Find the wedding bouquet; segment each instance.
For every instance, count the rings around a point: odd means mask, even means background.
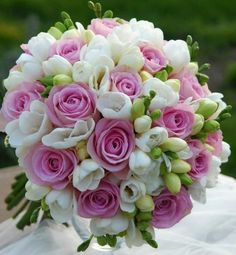
[[[94,236],[100,245],[116,246],[117,237],[123,237],[129,247],[142,245],[146,242],[156,249],[155,228],[170,228],[191,212],[192,206],[191,198],[204,203],[206,199],[206,188],[215,187],[222,162],[226,162],[230,153],[229,145],[223,141],[220,123],[230,116],[231,107],[224,103],[222,94],[211,92],[207,86],[208,76],[203,73],[209,66],[208,64],[198,65],[196,55],[199,48],[189,35],[186,42],[182,40],[164,40],[163,31],[147,21],[132,19],[128,21],[118,18],[113,18],[111,10],[102,14],[101,4],[89,2],[90,8],[94,10],[97,16],[86,28],[79,22],[74,23],[66,12],[62,13],[62,22],[58,22],[45,33],[40,33],[21,46],[23,51],[4,83],[6,91],[1,110],[1,129],[7,134],[6,143],[15,148],[19,164],[26,172],[16,177],[12,193],[7,197],[8,209],[12,208],[25,196],[27,200],[19,210],[26,212],[17,227],[22,228],[31,222],[35,222],[42,213],[60,223],[68,222],[74,213],[90,220],[91,238],[78,247],[78,251],[85,251]]]

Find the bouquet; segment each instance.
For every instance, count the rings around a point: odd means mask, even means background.
[[[72,21],[70,15],[62,11],[62,22],[58,22],[45,33],[40,33],[21,46],[23,51],[4,83],[6,91],[1,110],[1,129],[7,134],[5,142],[15,149],[20,165],[26,172],[17,176],[11,194],[5,199],[10,210],[26,196],[26,200],[18,212],[25,211],[17,226],[23,228],[41,217],[50,217],[60,223],[67,223],[74,214],[90,220],[91,237],[79,246],[78,251],[85,251],[94,237],[99,244],[115,247],[118,237],[123,237],[129,247],[140,246],[145,243],[157,248],[154,228],[170,228],[191,212],[193,206],[191,199],[204,203],[206,199],[206,189],[216,185],[221,164],[227,161],[230,153],[229,145],[223,141],[223,136],[220,127],[221,122],[230,116],[230,108],[222,99],[223,94],[211,92],[207,84],[209,77],[203,72],[209,68],[209,64],[198,65],[196,58],[199,48],[190,35],[186,40],[164,40],[162,30],[147,21],[132,19],[128,21],[114,17],[110,9],[103,14],[100,3],[89,2],[89,6],[97,16],[86,28],[80,23]]]

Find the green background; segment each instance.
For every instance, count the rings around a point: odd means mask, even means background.
[[[212,67],[208,73],[211,78],[209,84],[212,91],[219,91],[224,93],[226,102],[234,106],[232,120],[227,120],[222,126],[224,133],[225,140],[231,144],[232,154],[229,162],[223,166],[223,173],[236,177],[236,129],[234,126],[236,123],[236,17],[235,13],[236,7],[236,0],[164,0],[115,0],[104,0],[99,2],[101,2],[106,9],[113,9],[115,16],[130,20],[130,18],[145,19],[151,21],[163,30],[166,39],[185,39],[188,34],[192,35],[194,39],[200,43],[200,48],[199,63],[210,62]],[[65,1],[57,0],[0,0],[0,80],[6,78],[9,70],[21,52],[19,45],[24,42],[41,31],[46,31],[55,22],[60,19],[60,12],[64,10],[70,13],[73,19],[87,25],[92,17],[93,19],[93,13],[88,9],[86,0],[69,0]],[[17,164],[14,153],[11,149],[5,149],[3,141],[4,135],[1,133],[0,142],[0,168]],[[2,86],[0,88],[0,103],[2,100],[4,90]]]

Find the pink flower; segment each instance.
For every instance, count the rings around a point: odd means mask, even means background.
[[[117,172],[125,169],[128,165],[129,157],[135,146],[135,138],[132,125],[129,121],[123,120],[115,120],[102,118],[96,125],[95,131],[90,137],[88,141],[88,152],[92,158],[94,160],[107,170],[111,172]]]
[[[36,82],[33,83],[29,82],[23,82],[18,89],[13,91],[7,92],[4,98],[1,111],[6,121],[8,122],[15,119],[19,118],[20,114],[24,111],[25,111],[29,110],[30,106],[30,105],[33,100],[40,99],[41,97],[40,93],[44,92],[44,87],[38,83]]]
[[[111,33],[113,28],[120,25],[115,19],[106,18],[102,19],[97,19],[99,18],[92,20],[90,26],[89,24],[88,29],[92,30],[95,34],[97,34],[101,35],[105,37],[109,34]]]
[[[46,101],[48,115],[54,125],[61,127],[73,127],[75,123],[79,120],[86,120],[93,116],[95,112],[96,108],[96,97],[93,91],[86,85],[81,83],[73,84],[62,86],[56,86],[51,90],[47,101]]]
[[[166,66],[168,62],[164,54],[158,49],[148,45],[144,45],[140,47],[140,48],[145,60],[144,69],[145,70],[152,74],[154,74],[156,73]]]
[[[204,91],[202,87],[199,83],[197,79],[187,67],[180,72],[172,76],[171,78],[175,78],[180,80],[181,84],[180,89],[180,99],[183,100],[184,100],[190,97],[194,100],[204,97],[205,95]]]
[[[200,179],[206,175],[209,169],[212,156],[210,152],[205,148],[201,141],[196,139],[193,139],[187,142],[193,155],[190,159],[187,160],[190,165],[191,165],[191,169],[189,173],[188,173],[192,178],[196,180]]]
[[[137,72],[131,68],[124,66],[119,66],[114,69],[113,69],[111,73],[112,89],[114,91],[118,91],[123,93],[127,95],[132,99],[136,98],[136,97],[140,96],[142,90],[141,86],[142,82],[141,78]]]
[[[80,60],[80,51],[84,43],[80,38],[75,38],[71,39],[63,39],[58,41],[53,45],[51,49],[50,56],[57,55],[59,55],[67,60],[72,64]]]
[[[210,145],[214,148],[213,155],[220,157],[219,156],[221,155],[222,151],[222,139],[223,141],[222,131],[219,130],[219,131],[213,133],[209,133],[207,137],[205,142]]]
[[[160,126],[166,128],[168,132],[170,137],[178,137],[183,139],[189,136],[192,130],[193,125],[194,121],[194,115],[192,107],[189,105],[182,103],[183,104],[179,104],[174,107],[167,107],[163,110],[161,118],[154,122],[154,126]]]
[[[77,211],[80,216],[87,218],[101,217],[102,218],[109,218],[115,216],[119,208],[119,199],[120,201],[119,193],[119,189],[117,185],[109,182],[103,181],[101,181],[97,189],[93,190],[86,190],[88,191],[78,193],[77,200]]]
[[[152,219],[152,223],[153,227],[158,228],[169,228],[176,224],[177,223],[183,218],[190,213],[193,206],[188,193],[184,187],[182,187],[180,192],[175,195],[171,193],[166,189],[165,189],[157,196],[153,198],[154,200],[155,208],[152,214],[153,218]]]
[[[56,190],[60,190],[65,188],[71,181],[71,175],[77,164],[77,159],[73,150],[61,150],[55,149],[45,146],[41,144],[37,144],[29,150],[24,159],[23,164],[26,170],[28,178],[34,183],[40,185],[49,186]]]

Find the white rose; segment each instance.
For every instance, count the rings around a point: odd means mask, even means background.
[[[190,63],[190,56],[187,44],[185,41],[181,40],[170,40],[164,45],[163,49],[166,56],[169,61],[171,66],[173,67],[176,72],[181,70],[182,68]]]
[[[105,173],[104,169],[97,164],[96,162],[91,159],[86,159],[82,161],[82,163],[78,166],[77,166],[73,173],[73,186],[82,192],[86,191],[87,190],[92,190],[96,189],[99,185],[101,179],[104,177]]]
[[[29,181],[28,181],[25,186],[26,191],[25,196],[27,199],[33,201],[37,201],[43,199],[45,195],[49,193],[51,189],[50,187],[44,186],[40,186],[33,183]]]
[[[56,42],[56,40],[53,36],[48,33],[42,33],[44,32],[40,33],[36,36],[30,39],[28,43],[27,47],[29,51],[37,60],[42,61],[48,59],[52,45]]]
[[[131,171],[138,175],[142,175],[146,173],[149,169],[151,165],[152,161],[150,157],[144,152],[141,150],[137,148],[131,153],[129,160],[129,166]]]
[[[93,70],[93,66],[87,62],[85,61],[78,61],[73,65],[72,72],[72,76],[74,81],[79,82],[88,83],[89,81],[89,79],[92,74]]]
[[[177,104],[179,100],[179,95],[178,91],[175,91],[171,86],[156,78],[152,78],[147,80],[143,83],[143,94],[145,95],[149,95],[152,90],[156,92],[156,96],[152,99],[151,104],[149,108],[151,111],[169,106],[173,106]]]
[[[94,120],[91,118],[86,121],[84,120],[78,120],[75,125],[74,128],[56,128],[50,133],[46,135],[42,138],[42,143],[47,146],[57,149],[64,149],[76,146],[76,144],[80,141],[85,140],[90,136],[93,131],[95,124]]]
[[[109,218],[93,218],[90,222],[90,227],[92,234],[94,234],[96,236],[100,236],[108,234],[111,235],[115,235],[128,229],[129,221],[127,217],[120,213],[119,213],[114,216],[115,217]]]
[[[54,76],[58,74],[64,74],[70,76],[71,76],[72,72],[72,65],[64,58],[58,55],[54,55],[54,56],[50,58],[46,61],[44,61],[42,65],[43,65],[43,69],[46,76],[52,75]]]
[[[146,189],[144,184],[133,177],[132,177],[129,179],[121,182],[120,187],[120,198],[121,196],[120,206],[122,211],[130,212],[130,213],[134,211],[135,209],[135,204],[134,204],[138,199],[146,194]]]
[[[72,216],[73,210],[73,200],[72,191],[68,189],[63,189],[65,190],[53,190],[48,193],[45,200],[46,203],[49,207],[51,216],[55,221],[60,223],[64,223],[70,220]]]
[[[46,106],[41,102],[37,100],[33,100],[30,106],[30,110],[22,113],[19,118],[8,123],[5,129],[7,134],[9,135],[9,142],[11,146],[15,148],[21,146],[28,147],[40,141],[43,136],[51,131],[53,127],[46,113]]]
[[[221,162],[223,163],[228,162],[228,159],[231,153],[230,146],[229,144],[223,141],[222,144],[222,152],[220,156]]]
[[[128,119],[131,117],[131,113],[132,103],[129,97],[126,95],[122,93],[118,92],[107,92],[98,98],[97,103],[97,109],[102,113],[103,117],[111,119]]]
[[[26,74],[20,71],[14,70],[15,71],[10,71],[8,78],[6,78],[3,82],[5,88],[9,91],[15,90],[22,82],[26,81],[30,81],[30,77],[26,76]]]
[[[152,148],[153,148],[162,144],[167,140],[168,136],[167,130],[165,128],[161,127],[155,127],[142,134],[140,137],[136,138],[136,144],[139,148],[145,152],[150,152]]]

